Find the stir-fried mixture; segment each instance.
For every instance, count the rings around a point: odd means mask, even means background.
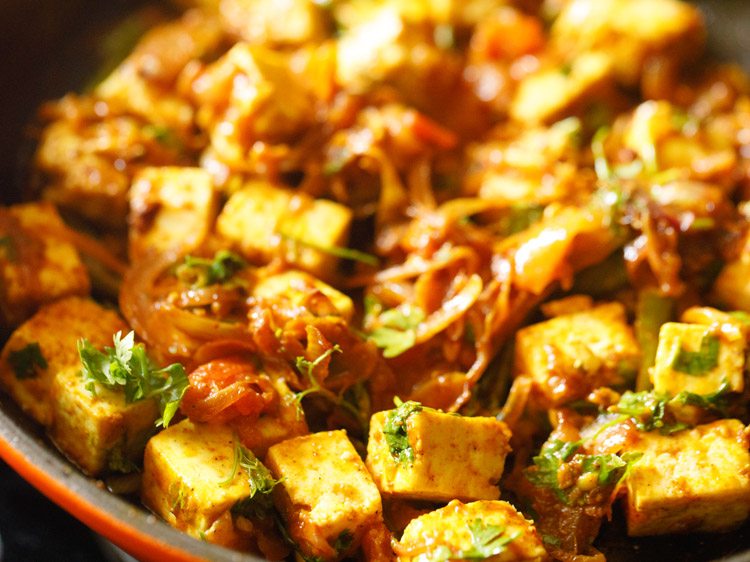
[[[0,384],[70,460],[96,478],[131,472],[142,503],[170,524],[199,539],[279,560],[293,557],[304,561],[604,560],[595,540],[604,521],[621,511],[630,536],[731,530],[750,513],[746,356],[750,334],[750,79],[737,67],[703,61],[704,21],[695,7],[676,0],[467,0],[463,2],[346,0],[192,0],[144,34],[123,61],[84,94],[71,94],[42,108],[32,177],[37,200],[0,209],[0,311],[8,340],[0,358]]]

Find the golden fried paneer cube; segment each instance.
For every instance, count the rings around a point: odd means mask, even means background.
[[[199,125],[209,133],[212,153],[223,164],[237,171],[255,171],[263,175],[268,173],[267,165],[275,144],[295,139],[312,124],[315,115],[313,85],[307,82],[301,74],[292,70],[289,55],[261,46],[240,42],[198,75],[192,83],[192,96],[198,108],[196,119]]]
[[[640,351],[631,327],[627,324],[624,306],[619,303],[605,303],[580,312],[562,315],[521,329],[516,333],[515,364],[515,373],[530,375],[543,402],[553,405],[560,405],[586,396],[591,390],[603,386],[622,386],[631,381],[637,370],[640,359]]]
[[[208,58],[218,49],[223,39],[223,32],[218,18],[210,16],[206,12],[188,11],[182,18],[154,27],[142,37],[130,55],[107,77],[95,89],[96,96],[128,114],[140,116],[150,123],[174,132],[178,136],[189,133],[193,123],[194,109],[186,97],[176,94],[174,85],[189,62]]]
[[[35,158],[35,165],[46,181],[43,191],[44,198],[95,225],[108,229],[123,229],[126,225],[128,202],[127,196],[134,172],[142,166],[171,164],[181,162],[181,150],[167,128],[150,124],[132,114],[121,114],[97,97],[68,95],[52,105],[45,106],[46,116],[51,122],[42,130]]]
[[[352,215],[350,209],[332,201],[316,199],[262,182],[253,182],[231,196],[218,217],[217,230],[219,234],[236,245],[250,258],[268,261],[275,256],[282,256],[288,261],[322,279],[329,279],[335,275],[338,258],[325,251],[329,248],[346,246]]]
[[[149,167],[141,170],[135,177],[129,194],[130,208],[129,252],[132,260],[136,261],[150,251],[160,252],[179,247],[186,251],[193,250],[203,243],[213,227],[217,211],[217,194],[214,188],[212,178],[208,172],[200,168],[178,167]]]
[[[716,392],[726,383],[731,391],[742,392],[744,385],[744,372],[746,341],[744,331],[732,323],[709,325],[669,322],[661,326],[654,367],[651,372],[654,389],[657,393],[673,396],[683,391],[704,395]]]
[[[285,521],[290,535],[305,556],[315,556],[325,560],[336,560],[356,549],[365,531],[380,520],[382,511],[380,494],[364,464],[343,430],[337,430],[293,438],[275,445],[269,449],[265,463],[280,483],[274,490],[275,502]]]
[[[738,259],[728,262],[721,270],[713,285],[713,294],[716,300],[728,309],[750,312],[750,241],[745,244],[746,248]]]
[[[510,449],[510,430],[504,422],[490,417],[464,417],[422,407],[416,402],[404,402],[397,409],[375,413],[371,418],[366,463],[381,493],[390,498],[414,499],[440,502],[456,498],[464,500],[497,499],[501,496],[498,484],[503,471],[505,458]]]
[[[285,299],[293,308],[303,306],[308,308],[317,315],[336,315],[350,321],[354,313],[354,306],[350,297],[307,273],[300,271],[289,271],[273,275],[261,279],[255,286],[253,290],[253,296],[260,299],[269,300]],[[320,297],[324,297],[324,302]]]
[[[336,76],[338,83],[349,90],[364,91],[374,82],[382,81],[396,70],[405,66],[409,55],[409,45],[405,36],[405,22],[397,7],[387,5],[367,12],[367,17],[358,21],[339,38],[336,45]]]
[[[611,58],[619,81],[629,85],[636,85],[649,58],[659,56],[677,63],[687,61],[702,49],[704,37],[702,18],[697,8],[679,0],[572,0],[566,3],[551,29],[551,41],[554,48],[562,53],[576,54],[593,50],[604,53]]]
[[[637,441],[628,450],[644,454],[632,467],[632,471],[627,479],[627,514],[628,534],[638,536],[686,532],[711,532],[728,530],[745,520],[750,512],[750,458],[748,438],[745,427],[739,420],[724,419],[670,435],[663,435],[657,432],[640,433]]]
[[[56,375],[67,368],[81,368],[77,348],[78,339],[85,338],[98,348],[111,344],[113,334],[128,328],[114,311],[105,308],[92,300],[78,297],[69,297],[43,307],[32,317],[13,332],[0,355],[0,383],[25,412],[42,425],[49,427],[53,423],[54,410],[51,389]]]
[[[531,520],[527,520],[510,504],[504,501],[478,501],[466,504],[454,499],[446,506],[413,519],[405,529],[395,549],[400,562],[437,559],[479,559],[497,562],[528,562],[549,560],[542,541]]]
[[[155,423],[158,417],[158,409],[155,400],[146,400],[130,403],[126,402],[124,393],[96,385],[93,393],[88,389],[80,368],[74,367],[62,370],[54,377],[49,392],[53,413],[49,435],[60,450],[86,473],[95,476],[105,472],[131,472],[139,466],[147,440],[155,432]]]
[[[197,538],[232,548],[247,550],[253,547],[252,527],[235,524],[232,508],[251,495],[251,488],[244,468],[235,465],[236,451],[239,444],[233,431],[224,425],[195,423],[186,419],[163,430],[148,441],[144,456],[141,497],[144,504],[171,525]]]
[[[611,97],[613,82],[611,62],[607,56],[596,52],[583,53],[571,63],[569,70],[558,66],[545,68],[524,78],[520,83],[511,104],[510,111],[512,118],[521,122],[533,124],[549,122],[571,115],[582,113],[594,104]]]
[[[312,41],[321,41],[327,34],[325,15],[320,5],[312,0],[289,0],[282,2],[275,0],[222,0],[220,13],[224,27],[247,42],[272,46],[299,46]]]
[[[9,327],[18,325],[29,317],[43,304],[68,296],[84,296],[90,292],[90,278],[76,249],[65,236],[65,226],[55,207],[51,203],[39,202],[18,205],[0,209],[0,323]]]

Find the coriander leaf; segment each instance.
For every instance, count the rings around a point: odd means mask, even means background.
[[[511,534],[507,534],[507,527],[498,525],[486,524],[478,517],[467,524],[472,543],[468,549],[456,550],[444,544],[433,544],[429,550],[418,558],[430,562],[445,562],[453,560],[482,560],[496,556],[505,552],[506,546],[520,536],[521,532],[517,531]]]
[[[420,403],[412,401],[403,402],[396,398],[396,402],[397,408],[388,412],[383,429],[384,436],[390,452],[393,458],[399,463],[405,463],[412,464],[414,460],[414,452],[408,440],[406,424],[409,417],[422,411],[423,407]]]
[[[228,282],[239,271],[249,265],[242,257],[235,253],[226,250],[222,250],[216,253],[213,260],[188,255],[184,259],[183,263],[177,266],[175,273],[180,280],[194,288],[199,288]]]
[[[506,546],[520,535],[520,530],[506,536],[506,526],[501,526],[486,524],[480,519],[476,518],[469,524],[469,528],[472,539],[472,545],[471,549],[462,551],[459,558],[466,559],[483,559],[492,557],[502,553],[506,550]]]
[[[38,342],[33,342],[18,350],[11,351],[8,355],[8,362],[14,371],[16,378],[20,380],[33,378],[38,375],[38,369],[48,369],[48,364],[42,353]]]
[[[289,235],[290,234],[280,233],[280,236],[285,240],[294,244],[298,244],[339,258],[356,261],[375,267],[379,265],[380,261],[378,257],[355,249],[337,246],[333,245],[329,246],[325,246]]]
[[[679,348],[672,361],[672,368],[676,371],[685,373],[694,376],[702,376],[715,368],[718,364],[718,359],[720,344],[719,340],[715,335],[707,334],[702,337],[699,351],[688,351],[681,347]]]
[[[694,393],[686,391],[682,391],[669,401],[679,405],[685,405],[694,406],[705,410],[714,411],[724,414],[728,406],[728,400],[729,396],[732,391],[731,387],[726,379],[724,379],[719,389],[715,392],[704,395]]]
[[[99,351],[85,338],[78,341],[78,351],[87,390],[95,395],[97,383],[109,389],[122,389],[127,403],[131,403],[147,399],[157,399],[161,415],[156,424],[167,427],[176,412],[189,383],[188,378],[182,365],[175,363],[161,369],[157,368],[148,357],[144,345],[134,343],[134,332],[130,333],[123,338],[119,332],[113,336],[114,347],[105,347],[103,351]]]
[[[560,487],[558,477],[558,472],[562,464],[570,459],[578,450],[582,443],[581,441],[571,442],[566,442],[558,440],[551,440],[544,444],[539,455],[533,457],[533,467],[526,469],[525,474],[528,480],[536,486],[550,489],[561,501],[567,503],[567,495]]]
[[[219,486],[225,486],[232,482],[236,476],[239,466],[243,469],[247,477],[250,490],[250,495],[235,503],[231,510],[233,515],[249,518],[265,518],[271,513],[273,506],[271,493],[280,480],[275,480],[269,470],[252,452],[236,442],[234,452],[234,464],[232,472],[227,480],[220,482]]]
[[[619,403],[610,408],[612,412],[621,414],[632,419],[638,430],[646,432],[658,430],[663,434],[669,434],[684,430],[690,426],[686,424],[675,420],[668,407],[670,401],[668,397],[658,395],[651,391],[632,392],[627,390],[621,397]]]

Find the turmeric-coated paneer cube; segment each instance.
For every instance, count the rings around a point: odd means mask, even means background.
[[[150,439],[145,449],[141,497],[144,504],[170,524],[194,537],[227,547],[243,550],[260,551],[268,558],[281,559],[286,553],[273,529],[264,527],[262,522],[247,520],[249,501],[263,502],[264,498],[252,494],[247,471],[236,454],[243,451],[233,430],[225,425],[195,423],[187,419],[167,428]],[[254,456],[248,458],[251,464],[259,463]],[[266,500],[269,507],[273,504],[268,496]],[[263,503],[255,503],[261,508]]]
[[[0,323],[9,327],[18,325],[32,315],[40,305],[68,296],[85,296],[91,291],[89,277],[76,249],[65,236],[66,228],[55,207],[51,203],[37,202],[0,209]]]
[[[527,520],[510,504],[504,501],[478,501],[466,504],[454,499],[444,507],[413,519],[405,529],[395,549],[400,562],[409,562],[421,560],[448,560],[479,559],[497,562],[541,562],[549,559],[540,536],[531,521]]]
[[[632,471],[627,479],[627,514],[628,534],[638,536],[686,532],[709,532],[730,530],[745,520],[750,512],[750,458],[748,439],[745,426],[736,419],[725,419],[670,435],[663,435],[657,432],[639,433],[640,439],[627,450],[644,454],[632,467]]]
[[[346,246],[352,215],[347,207],[331,201],[311,198],[307,195],[280,188],[267,183],[255,182],[234,193],[224,207],[217,221],[217,230],[220,235],[239,246],[242,251],[251,258],[267,261],[280,254],[288,261],[322,279],[329,279],[335,275],[337,258],[325,249]]]
[[[354,311],[354,306],[350,297],[307,273],[300,271],[289,271],[263,278],[254,286],[253,297],[276,302],[283,300],[292,308],[305,307],[316,315],[331,315],[340,316],[348,321],[352,318]]]
[[[53,423],[54,410],[51,393],[53,382],[58,373],[69,368],[81,368],[77,347],[78,339],[85,338],[98,348],[111,344],[114,333],[128,329],[116,313],[103,307],[90,299],[70,297],[41,308],[35,315],[13,332],[0,355],[0,383],[25,412],[42,425],[49,427]]]
[[[354,552],[366,530],[381,519],[382,508],[380,494],[364,464],[343,430],[337,430],[294,438],[275,445],[269,449],[266,464],[280,484],[274,489],[275,502],[285,521],[290,535],[304,556],[314,556],[326,560],[336,560]]]
[[[50,395],[53,413],[49,435],[60,450],[86,473],[95,476],[105,472],[130,472],[136,470],[140,463],[147,440],[154,433],[158,410],[155,400],[146,400],[130,403],[126,402],[124,393],[96,385],[93,393],[88,389],[80,368],[74,367],[59,372],[52,381]]]
[[[311,41],[321,41],[327,33],[325,15],[321,6],[313,0],[287,0],[283,2],[276,0],[222,0],[220,13],[224,27],[247,42],[272,46],[300,46]]]
[[[652,380],[655,392],[673,396],[683,391],[704,395],[716,392],[726,384],[731,391],[742,392],[744,385],[744,372],[746,341],[744,331],[732,323],[713,325],[691,324],[671,322],[663,324],[660,330],[655,362],[652,372]]]
[[[516,337],[515,374],[526,374],[531,376],[543,402],[553,405],[560,405],[586,396],[591,390],[603,386],[624,386],[633,379],[639,364],[640,352],[632,330],[626,321],[625,309],[621,303],[605,303],[580,312],[558,316],[549,320],[529,326],[518,331]]]
[[[505,458],[509,450],[510,430],[504,422],[488,417],[464,417],[427,408],[415,402],[403,402],[395,409],[374,414],[371,419],[366,464],[382,494],[391,498],[413,499],[440,502],[456,498],[464,500],[493,500],[501,497],[498,485],[504,467]]]
[[[129,254],[132,260],[136,261],[151,250],[159,252],[179,247],[189,252],[202,244],[211,231],[217,212],[217,197],[210,174],[201,168],[176,167],[148,167],[140,171],[135,177],[129,194],[130,204]]]
[[[510,108],[512,118],[521,122],[534,124],[550,122],[570,115],[583,114],[589,108],[602,101],[610,98],[613,86],[611,61],[603,54],[591,52],[582,54],[571,63],[570,69],[557,67],[544,68],[537,72],[526,77],[520,82]]]
[[[564,54],[577,54],[592,50],[604,53],[611,59],[619,81],[630,86],[637,85],[644,67],[651,57],[659,57],[674,65],[688,61],[702,49],[704,38],[703,21],[698,8],[680,0],[572,0],[567,2],[551,28],[551,41],[553,48]]]

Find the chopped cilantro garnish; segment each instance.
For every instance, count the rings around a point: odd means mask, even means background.
[[[436,545],[418,559],[433,562],[445,562],[451,560],[483,560],[496,556],[505,552],[507,545],[520,536],[520,530],[509,534],[506,526],[486,524],[480,518],[476,518],[467,524],[472,543],[469,548],[457,551],[443,544]]]
[[[213,260],[186,255],[182,264],[176,267],[176,275],[180,280],[194,288],[198,288],[228,282],[238,271],[247,266],[247,262],[237,254],[227,250],[223,250],[216,253]]]
[[[416,329],[425,318],[425,314],[420,308],[413,306],[406,306],[387,310],[377,315],[377,327],[367,334],[367,338],[377,346],[383,349],[383,356],[387,358],[394,358],[414,346],[416,339]]]
[[[558,476],[563,465],[567,463],[576,463],[580,465],[580,475],[593,474],[597,475],[597,483],[599,487],[605,487],[617,485],[624,477],[632,464],[640,457],[641,453],[632,453],[619,456],[615,454],[597,455],[586,455],[578,452],[582,445],[582,441],[570,442],[554,440],[546,442],[539,454],[533,458],[533,466],[525,470],[526,478],[536,486],[550,489],[560,501],[567,505],[572,504],[569,490],[575,487],[576,479],[566,486],[562,486]]]
[[[233,515],[249,518],[258,518],[262,519],[268,516],[271,512],[273,505],[271,494],[274,488],[280,481],[273,478],[269,470],[252,452],[236,442],[234,452],[234,465],[229,477],[218,485],[226,486],[234,480],[240,467],[245,471],[250,489],[250,495],[235,503],[231,510]]]
[[[310,361],[301,356],[296,357],[295,365],[297,369],[301,374],[305,375],[308,380],[310,386],[306,389],[296,394],[295,399],[298,404],[302,399],[309,394],[323,392],[324,390],[318,379],[315,375],[315,368],[334,353],[341,352],[340,346],[335,345],[318,356],[315,360]]]
[[[78,351],[82,365],[83,375],[87,382],[86,388],[94,395],[97,383],[109,389],[124,388],[126,402],[131,403],[146,399],[154,398],[158,400],[161,417],[156,423],[167,427],[176,412],[183,395],[188,385],[188,378],[182,365],[175,363],[161,369],[157,368],[147,356],[144,344],[134,344],[134,331],[122,338],[120,331],[113,336],[114,347],[105,347],[103,352],[98,350],[86,339],[78,340]]]
[[[16,378],[20,380],[24,379],[35,378],[38,374],[38,369],[47,369],[48,363],[42,354],[40,346],[37,342],[33,342],[18,350],[11,351],[8,356],[8,361],[14,371]]]
[[[399,399],[395,397],[396,408],[387,414],[383,430],[391,455],[399,463],[406,463],[411,464],[414,460],[414,452],[408,440],[406,424],[409,417],[421,411],[423,407],[420,403],[412,401],[403,402]]]
[[[679,348],[672,361],[672,368],[676,371],[685,373],[694,376],[702,376],[714,369],[718,364],[718,360],[720,344],[719,340],[715,335],[707,334],[702,337],[699,351],[688,351],[681,347]]]

